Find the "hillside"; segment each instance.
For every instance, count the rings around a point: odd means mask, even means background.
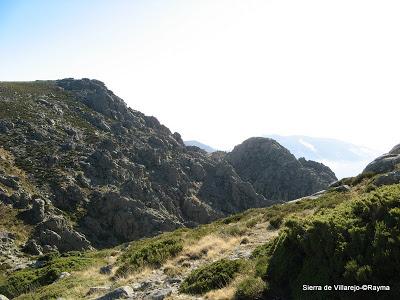
[[[144,239],[124,245],[99,251],[72,252],[62,255],[53,254],[39,257],[31,267],[9,273],[0,284],[0,293],[20,299],[45,299],[60,297],[68,299],[276,299],[368,299],[397,299],[400,295],[399,219],[400,201],[400,160],[399,147],[395,147],[390,153],[375,160],[359,176],[338,181],[326,192],[266,208],[257,208],[193,229],[180,229],[148,239]],[[344,284],[342,291],[318,291],[318,286]],[[353,291],[354,287],[366,285],[366,291]]]
[[[53,82],[9,83],[0,83],[0,130],[1,150],[4,154],[0,194],[2,202],[17,210],[19,218],[31,227],[25,251],[34,254],[56,250],[65,251],[107,247],[181,227],[193,227],[249,208],[267,206],[286,199],[269,198],[257,193],[252,184],[241,178],[233,167],[223,155],[210,155],[197,147],[185,146],[179,134],[171,132],[155,118],[144,115],[127,107],[123,100],[116,96],[99,81],[86,79],[79,80],[65,79]],[[325,187],[334,179],[334,175],[325,184],[303,190],[303,196]]]
[[[1,292],[13,297],[49,284],[59,277],[62,272],[85,270],[94,264],[115,263],[113,259],[125,252],[124,243],[183,228],[192,228],[252,208],[266,207],[325,189],[336,177],[326,166],[310,161],[296,160],[287,149],[268,139],[256,138],[262,144],[274,144],[278,149],[249,147],[250,157],[259,157],[263,169],[254,162],[248,165],[258,177],[257,182],[247,176],[235,150],[231,153],[217,152],[209,154],[195,146],[185,146],[178,132],[172,133],[154,117],[147,116],[130,108],[100,81],[85,79],[62,79],[64,80],[9,83],[0,83],[0,247],[2,254],[0,263],[2,288]],[[156,251],[154,265],[180,251],[185,246],[174,239],[150,245],[152,250],[145,249],[144,257],[133,258],[138,265],[146,264],[146,259],[153,259],[150,251]],[[301,185],[301,189],[294,192],[284,192],[289,178],[294,185]],[[121,268],[118,277],[131,272],[131,267]],[[274,174],[278,175],[274,181],[270,181]],[[270,189],[279,193],[266,193]],[[182,229],[182,234],[192,232]]]

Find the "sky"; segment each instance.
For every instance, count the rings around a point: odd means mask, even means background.
[[[83,77],[99,79],[127,102],[129,106],[146,114],[155,116],[172,131],[179,131],[185,140],[197,140],[219,149],[228,149],[249,137],[269,134],[314,136],[340,139],[384,152],[399,143],[400,71],[400,1],[338,0],[333,1],[203,0],[144,0],[140,1],[22,0],[0,0],[0,81],[18,81]]]

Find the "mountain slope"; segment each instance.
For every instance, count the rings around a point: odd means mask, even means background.
[[[264,207],[298,196],[304,196],[328,185],[326,168],[314,162],[298,161],[281,145],[277,157],[261,151],[261,156],[271,167],[265,166],[266,170],[278,173],[287,158],[287,172],[293,172],[292,180],[304,180],[311,184],[296,194],[269,199],[256,191],[252,183],[238,175],[244,168],[235,168],[229,161],[230,154],[223,152],[208,153],[196,147],[185,146],[179,134],[173,133],[156,119],[129,108],[100,81],[85,79],[62,79],[64,80],[11,83],[0,83],[0,217],[0,248],[4,255],[0,260],[0,285],[5,294],[15,296],[53,282],[64,272],[84,271],[87,265],[104,263],[111,259],[108,250],[98,252],[94,249],[104,249],[182,227],[194,227],[251,208]],[[158,242],[126,259],[133,263],[117,269],[121,276],[132,271],[132,265],[142,264],[142,260],[153,259],[154,264],[181,249],[182,245],[174,239]],[[281,182],[273,182],[279,190]],[[1,285],[4,278],[8,283]],[[299,165],[302,171],[296,172]]]
[[[146,116],[127,107],[125,103],[98,81],[85,79],[81,80],[65,79],[53,82],[15,83],[1,83],[0,88],[0,106],[1,110],[0,137],[2,147],[14,157],[15,166],[25,171],[35,189],[34,195],[22,185],[6,183],[13,180],[6,172],[3,184],[9,188],[2,195],[3,201],[27,210],[25,218],[36,226],[34,237],[30,243],[34,252],[58,249],[63,251],[115,244],[183,226],[190,226],[211,221],[219,217],[252,207],[264,206],[270,203],[263,197],[257,194],[249,183],[242,181],[229,164],[222,160],[212,159],[201,151],[185,147],[178,133],[173,134],[155,118]],[[72,241],[67,247],[61,241],[68,235]]]

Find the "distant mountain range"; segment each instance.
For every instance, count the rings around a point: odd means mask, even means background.
[[[279,135],[266,135],[264,136],[274,139],[292,152],[297,158],[304,157],[307,159],[321,162],[329,166],[335,173],[338,178],[353,176],[361,172],[370,161],[381,154],[377,151],[361,146],[335,139],[313,137],[298,135],[285,136]]]

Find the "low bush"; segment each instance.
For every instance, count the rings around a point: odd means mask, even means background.
[[[238,300],[251,300],[262,299],[263,295],[267,288],[267,284],[259,277],[249,277],[245,279],[239,284],[239,285],[235,294],[235,298]]]
[[[270,227],[273,229],[278,229],[281,225],[283,221],[283,217],[280,215],[279,215],[272,217],[269,221]]]
[[[222,288],[229,284],[233,280],[235,276],[240,270],[243,265],[242,261],[238,260],[232,260],[222,259],[211,264],[203,266],[195,270],[185,279],[180,288],[180,292],[188,294],[203,294],[209,291]]]
[[[229,225],[231,226],[224,227],[221,231],[222,234],[233,236],[241,236],[243,235],[247,232],[248,228],[242,225]]]
[[[121,266],[116,273],[117,276],[125,276],[145,266],[158,267],[168,259],[175,256],[182,251],[183,247],[181,239],[167,238],[165,239],[153,239],[145,240],[132,244],[128,250],[123,254],[120,260]]]

